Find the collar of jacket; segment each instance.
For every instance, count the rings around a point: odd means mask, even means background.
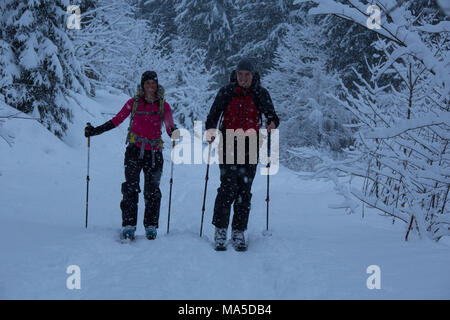
[[[147,104],[154,105],[152,104],[159,103],[160,99],[159,97],[155,97],[157,98],[153,101],[148,101],[145,97],[144,95],[142,98],[145,106],[145,104]]]
[[[240,96],[244,96],[244,97],[252,93],[252,88],[244,88],[238,85],[237,85],[235,89],[235,95]]]

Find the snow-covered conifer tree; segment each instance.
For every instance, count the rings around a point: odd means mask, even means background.
[[[175,7],[177,14],[175,21],[178,27],[178,35],[185,39],[185,47],[191,52],[195,52],[199,48],[206,50],[206,62],[208,68],[214,65],[220,68],[220,72],[226,73],[227,69],[227,59],[233,52],[232,43],[233,45],[232,36],[233,31],[231,24],[232,4],[230,0],[212,1],[190,0],[185,0],[176,3]]]
[[[283,149],[287,150],[293,148],[308,147],[324,151],[326,150],[338,152],[349,145],[351,141],[351,132],[342,125],[350,122],[350,114],[344,110],[340,110],[336,102],[326,94],[335,94],[339,83],[336,76],[326,71],[326,55],[322,48],[324,40],[321,36],[320,26],[310,21],[299,24],[293,24],[287,27],[287,33],[283,38],[276,52],[275,65],[263,79],[263,85],[269,89],[280,116],[283,120],[280,128],[282,137]],[[310,169],[313,164],[303,159],[299,160],[289,152],[281,153],[282,161],[292,167]]]
[[[68,33],[72,31],[66,27],[66,11],[70,1],[64,0],[51,1],[47,0],[22,1],[14,0],[5,0],[0,3],[0,16],[1,34],[0,49],[1,53],[0,68],[2,75],[0,92],[5,98],[5,102],[21,111],[38,115],[45,126],[59,137],[63,136],[71,117],[71,112],[67,105],[66,97],[71,91],[80,92],[89,91],[90,85],[80,65],[75,57],[73,44]]]
[[[230,62],[235,63],[243,56],[254,58],[258,61],[259,70],[264,72],[273,65],[274,54],[283,35],[286,31],[289,24],[295,20],[295,16],[290,14],[299,7],[294,5],[292,0],[272,0],[266,1],[250,0],[234,0],[235,9],[232,22],[233,30],[233,41],[235,50],[235,54],[230,58]]]
[[[180,126],[186,128],[192,128],[195,120],[205,122],[207,113],[208,113],[216,93],[215,89],[217,86],[215,79],[217,71],[212,68],[207,68],[205,62],[207,54],[205,50],[200,49],[188,55],[180,44],[185,41],[179,38],[178,42],[173,44],[173,48],[179,48],[173,52],[171,58],[172,62],[160,77],[161,81],[164,81],[168,102],[172,105],[174,112],[174,117]]]

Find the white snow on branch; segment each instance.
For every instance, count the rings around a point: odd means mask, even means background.
[[[383,127],[373,128],[363,134],[366,138],[375,139],[383,139],[392,138],[397,136],[408,131],[413,130],[420,128],[433,126],[446,125],[450,125],[450,114],[447,113],[436,116],[431,115],[427,117],[417,119],[405,120],[395,123],[395,127],[388,127],[390,128]]]

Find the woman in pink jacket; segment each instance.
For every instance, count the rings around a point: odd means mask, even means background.
[[[146,232],[146,236],[150,241],[156,238],[158,225],[161,197],[161,192],[159,186],[163,167],[162,144],[161,135],[163,122],[169,137],[176,129],[169,104],[164,101],[162,88],[158,83],[156,71],[145,71],[141,78],[141,93],[130,99],[115,117],[98,127],[92,127],[89,123],[85,129],[85,136],[89,137],[101,134],[118,126],[127,118],[131,116],[124,162],[125,170],[125,181],[122,185],[123,198],[120,204],[122,212],[122,239],[134,239],[134,234],[136,229],[140,188],[140,173],[143,169],[145,178],[144,189],[145,208],[144,225]]]

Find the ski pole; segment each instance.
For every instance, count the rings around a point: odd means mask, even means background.
[[[86,195],[86,209],[85,224],[85,228],[89,227],[88,226],[88,208],[89,190],[89,185],[90,179],[89,175],[90,159],[90,137],[88,137],[88,151],[87,170],[87,176],[86,180],[87,184]],[[89,125],[90,125],[90,123],[86,124]]]
[[[172,192],[173,178],[173,171],[174,167],[173,156],[173,150],[175,146],[175,140],[173,140],[172,146],[171,169],[170,185],[169,200],[168,215],[167,232],[168,235],[169,231],[170,221],[171,205]]]
[[[207,189],[207,184],[209,177],[210,158],[212,143],[211,141],[209,145],[208,156],[207,169],[206,173],[205,184],[203,201],[202,212],[201,222],[200,233],[200,237],[202,237],[203,224],[205,208],[206,197]]]
[[[270,200],[269,193],[269,180],[270,174],[269,176],[270,165],[271,147],[270,149],[271,143],[271,134],[269,131],[268,136],[268,143],[267,148],[268,158],[268,162],[266,167],[267,169],[267,187],[266,204],[267,208],[266,217],[266,231],[270,230],[269,229],[269,204]]]

